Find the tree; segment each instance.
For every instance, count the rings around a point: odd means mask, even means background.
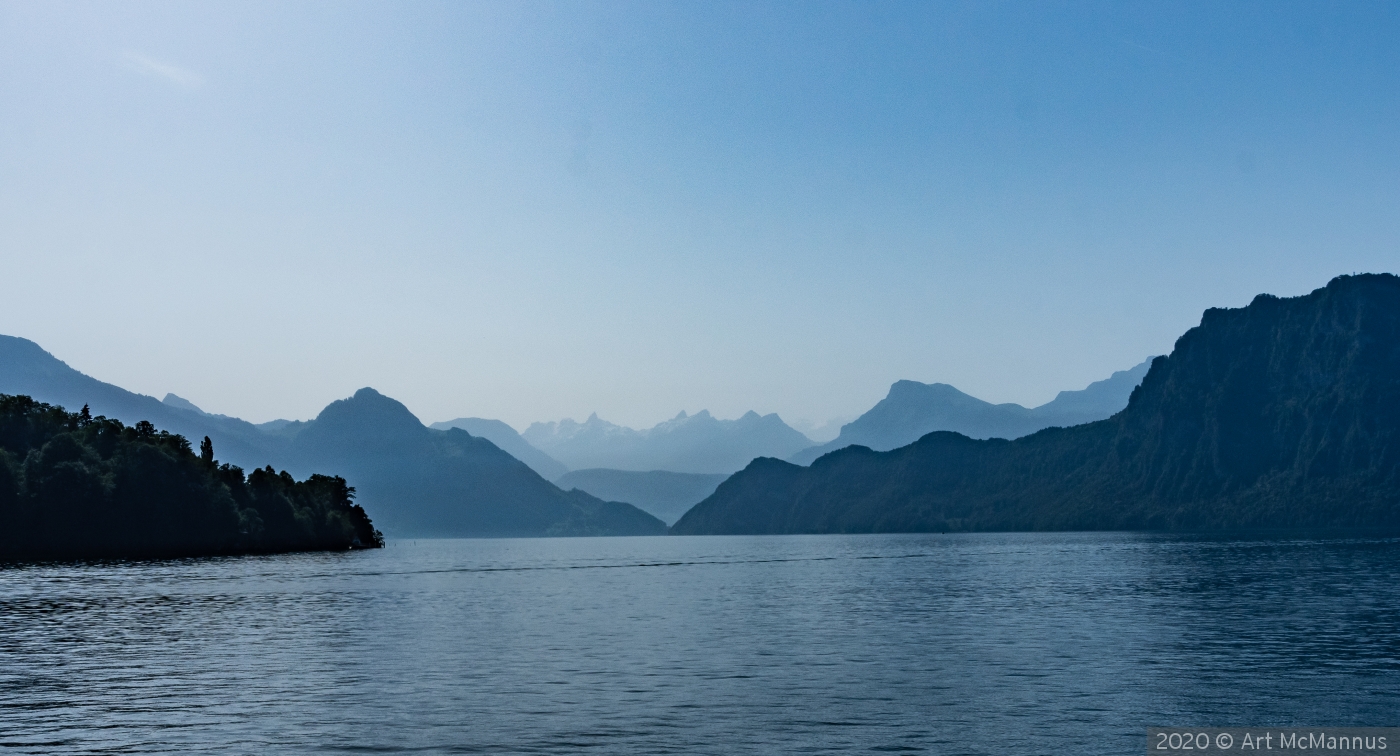
[[[352,502],[354,491],[342,478],[314,475],[303,482],[268,468],[246,477],[240,468],[214,464],[212,439],[204,437],[197,455],[185,437],[159,430],[147,420],[128,428],[119,421],[97,416],[83,423],[83,413],[71,413],[28,397],[0,395],[0,562],[33,559],[165,557],[304,550],[339,550],[383,546],[383,540],[362,508]]]

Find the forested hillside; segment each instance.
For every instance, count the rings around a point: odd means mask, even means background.
[[[185,556],[305,550],[334,550],[383,546],[383,541],[362,508],[353,503],[354,490],[341,478],[314,474],[302,482],[269,467],[246,474],[238,467],[218,463],[207,437],[198,456],[184,437],[158,430],[146,420],[129,427],[116,420],[91,416],[87,407],[75,413],[22,396],[0,394],[0,559],[19,559]]]

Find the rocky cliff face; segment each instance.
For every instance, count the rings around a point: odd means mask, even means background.
[[[1307,296],[1285,299],[1262,294],[1245,308],[1208,310],[1199,326],[1182,335],[1170,356],[1157,358],[1123,412],[1105,420],[1069,428],[1052,428],[1012,441],[976,441],[954,433],[933,433],[908,446],[881,454],[856,446],[826,455],[807,468],[761,459],[729,480],[676,524],[674,533],[835,532],[1040,529],[1400,528],[1400,278],[1390,275],[1341,276]]]

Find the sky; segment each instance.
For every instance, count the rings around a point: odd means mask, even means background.
[[[515,425],[592,414],[638,428],[702,408],[727,418],[752,410],[817,423],[866,411],[899,379],[949,383],[987,401],[1036,405],[1169,350],[1207,307],[1243,307],[1257,294],[1302,295],[1342,273],[1400,271],[1400,4],[1391,3],[871,2],[199,2],[0,3],[0,333],[30,338],[83,373],[157,398],[171,391],[211,411],[257,420],[305,417],[367,385],[402,401],[425,422],[479,415]]]

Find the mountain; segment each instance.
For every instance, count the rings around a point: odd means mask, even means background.
[[[201,415],[209,415],[190,401],[171,393],[167,393],[162,400],[162,404],[176,409],[180,409],[192,412]]]
[[[434,423],[428,427],[438,430],[447,430],[451,428],[460,428],[475,436],[485,438],[500,448],[526,464],[547,480],[556,480],[561,476],[568,472],[568,468],[548,455],[528,443],[510,426],[500,420],[476,418],[458,418],[453,420]]]
[[[1131,369],[1114,372],[1109,378],[1094,382],[1084,389],[1075,391],[1060,391],[1052,401],[1030,410],[1039,416],[1052,421],[1054,425],[1065,426],[1075,425],[1107,418],[1126,407],[1132,392],[1143,380],[1150,368],[1154,357],[1149,358]]]
[[[882,453],[856,445],[825,455],[806,468],[773,459],[756,460],[679,520],[672,532],[692,534],[984,530],[1159,529],[1213,531],[1253,528],[1400,529],[1400,278],[1390,275],[1342,276],[1308,295],[1285,299],[1262,294],[1244,308],[1206,310],[1199,325],[1179,338],[1170,356],[1156,358],[1125,409],[1111,418],[1077,426],[1050,428],[1016,440],[975,440],[953,432],[932,432],[909,446]]]
[[[635,430],[603,421],[593,414],[582,424],[572,420],[532,424],[522,435],[525,441],[572,469],[604,468],[634,471],[663,470],[692,473],[733,473],[758,456],[786,457],[811,445],[810,440],[784,423],[776,414],[761,416],[751,411],[736,420],[718,420],[705,410],[692,416],[682,412],[672,419],[645,430]]]
[[[333,402],[291,438],[286,459],[288,470],[336,469],[354,483],[382,529],[397,536],[532,536],[664,534],[665,523],[626,503],[602,501],[581,491],[562,491],[526,465],[487,440],[460,429],[436,430],[425,427],[404,405],[367,387],[347,399]]]
[[[902,447],[933,431],[943,430],[957,432],[972,438],[1017,438],[1051,426],[1070,426],[1107,418],[1126,406],[1131,392],[1141,381],[1151,363],[1150,359],[1131,369],[1118,372],[1079,391],[1061,391],[1054,400],[1034,408],[1027,408],[1015,403],[992,404],[966,394],[947,384],[925,384],[904,379],[893,384],[887,396],[866,413],[843,427],[834,441],[806,449],[788,458],[791,463],[806,465],[822,455],[848,446],[859,445],[882,451]]]
[[[28,340],[0,335],[0,393],[28,395],[41,402],[68,407],[90,406],[90,412],[134,425],[143,420],[194,441],[208,435],[220,459],[251,471],[271,465],[303,475],[323,473],[343,476],[358,489],[359,503],[372,512],[379,527],[394,536],[617,535],[664,533],[665,524],[630,505],[601,501],[584,493],[562,491],[488,441],[459,430],[439,431],[426,428],[401,404],[366,388],[350,399],[332,403],[313,421],[274,421],[256,426],[239,419],[209,414],[179,396],[167,395],[165,402],[104,383],[75,370]]]
[[[602,499],[627,502],[670,524],[674,523],[690,508],[713,493],[718,485],[728,476],[721,474],[680,473],[667,471],[627,471],[596,468],[569,472],[554,481],[562,489],[578,489]]]
[[[10,336],[0,336],[0,393],[29,396],[40,402],[76,409],[88,405],[92,415],[119,419],[129,424],[147,420],[168,431],[197,441],[207,435],[212,439],[222,460],[249,469],[261,467],[276,459],[281,444],[278,439],[268,437],[254,425],[238,419],[204,413],[193,405],[178,398],[164,403],[153,397],[134,393],[90,377],[72,368],[29,340]]]

